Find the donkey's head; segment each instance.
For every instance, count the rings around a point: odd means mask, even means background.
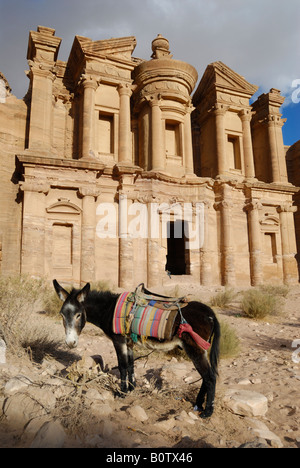
[[[55,280],[52,281],[57,294],[63,303],[60,313],[62,315],[66,336],[66,344],[71,348],[77,347],[79,336],[86,322],[86,312],[83,304],[90,290],[90,284],[88,283],[80,290],[73,290],[69,293]]]

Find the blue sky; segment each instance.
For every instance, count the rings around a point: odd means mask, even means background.
[[[23,97],[28,87],[28,80],[23,71],[28,69],[26,57],[29,30],[36,30],[38,25],[53,27],[56,31],[56,35],[63,39],[58,59],[67,60],[75,35],[81,35],[96,40],[133,35],[137,38],[137,46],[134,52],[134,56],[149,59],[151,54],[151,41],[160,33],[169,39],[171,52],[176,59],[187,61],[196,68],[200,78],[209,63],[220,60],[242,75],[251,83],[258,85],[261,93],[267,92],[273,87],[281,90],[286,97],[286,102],[282,109],[283,117],[288,119],[283,128],[284,142],[288,146],[300,139],[300,103],[292,103],[292,93],[296,90],[292,86],[293,80],[300,80],[300,0],[191,0],[0,0],[0,71],[4,73],[17,97]]]
[[[288,106],[283,108],[282,112],[283,114],[283,118],[287,118],[287,121],[283,127],[283,137],[285,145],[291,145],[300,139],[300,103],[296,104],[293,103]]]

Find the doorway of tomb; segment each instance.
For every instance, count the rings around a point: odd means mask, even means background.
[[[166,270],[169,274],[174,275],[184,275],[189,274],[189,252],[186,248],[186,235],[188,227],[186,222],[182,220],[176,220],[174,221],[169,221],[167,224],[167,243]]]

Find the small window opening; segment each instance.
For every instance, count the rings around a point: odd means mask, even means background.
[[[181,156],[180,139],[180,130],[179,125],[178,123],[166,121],[165,133],[166,137],[166,152],[167,156]]]
[[[276,241],[275,233],[265,233],[264,238],[264,251],[266,258],[267,263],[275,263],[277,262],[276,258],[277,256]]]
[[[53,224],[53,238],[52,257],[53,265],[56,269],[56,267],[68,267],[72,266],[72,225],[67,225]]]
[[[102,153],[110,154],[114,153],[114,116],[111,114],[107,114],[100,112],[99,115],[98,133],[99,145],[99,152]]]
[[[241,170],[241,161],[240,146],[239,137],[232,136],[228,135],[227,146],[227,157],[228,159],[229,169],[232,169]]]

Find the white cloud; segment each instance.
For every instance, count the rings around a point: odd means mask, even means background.
[[[95,40],[128,35],[136,35],[137,45],[134,55],[147,59],[151,57],[151,41],[160,33],[168,38],[174,58],[187,61],[193,65],[201,76],[207,64],[220,59],[251,82],[260,86],[263,93],[273,87],[279,88],[285,93],[290,91],[292,81],[300,77],[300,43],[298,35],[299,28],[300,0],[289,0],[288,4],[279,0],[108,0],[50,0],[0,0],[0,69],[5,75],[18,98],[25,94],[28,83],[23,73],[24,69],[28,68],[26,61],[27,42],[29,30],[41,25],[49,26],[56,29],[56,34],[63,39],[59,58],[66,61],[75,35],[84,35]]]

